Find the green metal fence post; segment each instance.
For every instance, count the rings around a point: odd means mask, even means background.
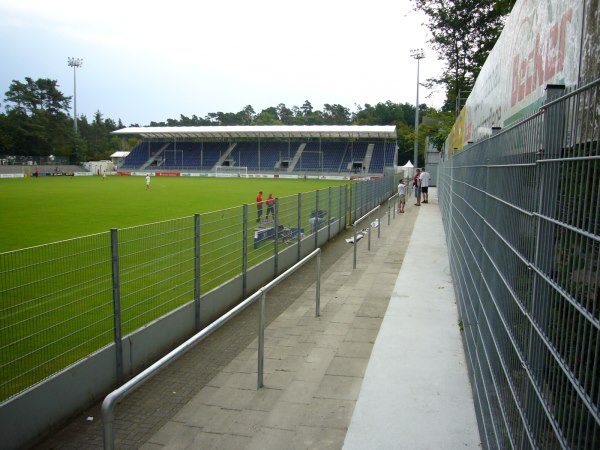
[[[248,204],[243,204],[243,224],[242,261],[242,292],[245,297],[247,293],[247,279],[248,257]]]
[[[278,273],[279,253],[279,238],[278,215],[278,201],[275,201],[274,208],[274,277],[277,277]]]
[[[200,316],[200,276],[201,278],[200,267],[200,214],[195,214],[194,217],[194,301],[195,327],[196,331],[200,331],[201,327]]]
[[[332,189],[330,186],[328,189],[328,211],[327,215],[328,221],[328,235],[327,240],[329,241],[331,237],[331,213],[332,201],[331,197]]]
[[[319,190],[316,190],[315,204],[315,208],[314,215],[315,213],[314,222],[314,230],[315,234],[314,243],[314,249],[318,248],[318,242],[319,220]]]
[[[297,199],[298,197],[297,216],[297,252],[297,261],[301,261],[301,236],[302,214],[302,194],[298,193]]]
[[[120,307],[120,278],[119,263],[118,240],[118,230],[112,227],[111,232],[112,271],[113,289],[114,336],[116,359],[116,377],[119,385],[124,382],[123,359],[122,336],[121,305]]]

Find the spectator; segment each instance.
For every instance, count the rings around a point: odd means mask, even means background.
[[[428,202],[428,190],[430,178],[430,174],[427,172],[425,167],[424,166],[419,178],[421,191],[423,198],[423,203],[427,204]]]
[[[399,205],[399,213],[404,213],[405,204],[406,198],[406,187],[405,180],[402,178],[399,183],[398,187]]]
[[[418,168],[417,167],[415,176],[413,178],[413,186],[415,190],[415,194],[416,200],[415,206],[420,206],[421,200],[421,194],[420,187],[421,189],[420,182],[420,169]]]
[[[257,214],[257,222],[261,222],[263,210],[263,200],[262,196],[263,192],[261,191],[260,190],[256,198]]]

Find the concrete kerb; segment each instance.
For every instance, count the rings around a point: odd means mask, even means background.
[[[458,316],[443,230],[437,201],[430,196],[429,204],[422,205],[406,252],[406,261],[397,277],[391,298],[375,343],[344,445],[345,450],[370,448],[395,449],[480,448],[480,439],[475,415],[473,399],[458,324]]]

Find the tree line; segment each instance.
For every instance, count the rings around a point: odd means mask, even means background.
[[[33,80],[27,76],[24,82],[13,80],[4,97],[4,112],[0,114],[0,156],[12,155],[29,157],[35,160],[51,155],[75,163],[91,160],[108,159],[116,150],[130,150],[138,141],[134,138],[123,140],[109,133],[125,127],[120,120],[105,119],[99,110],[90,122],[85,115],[77,117],[77,133],[69,113],[71,99],[58,90],[56,80],[44,79]],[[238,112],[211,112],[204,117],[180,115],[179,119],[169,119],[163,122],[151,122],[148,126],[220,126],[243,125],[396,125],[398,132],[398,144],[407,161],[413,153],[415,106],[407,103],[400,104],[388,101],[374,105],[366,104],[356,106],[356,112],[340,104],[325,104],[322,109],[316,110],[308,100],[300,107],[288,108],[284,103],[256,112],[250,104]],[[421,116],[437,117],[435,121],[420,125],[421,131],[419,137],[423,148],[425,136],[439,133],[440,138],[446,135],[445,127],[453,122],[453,115],[440,112],[423,104],[419,109]]]

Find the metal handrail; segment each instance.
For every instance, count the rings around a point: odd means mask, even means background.
[[[357,225],[366,218],[367,218],[374,212],[380,208],[380,205],[377,206],[355,221],[352,225],[354,229],[353,246],[354,244],[353,257],[353,269],[356,269],[357,255]],[[368,249],[370,252],[371,231],[371,227],[369,224],[368,231]],[[381,225],[379,222],[378,227],[380,232]]]
[[[264,329],[265,325],[264,312],[266,293],[314,257],[317,256],[316,299],[316,317],[320,317],[320,263],[321,249],[317,248],[307,256],[229,311],[153,364],[124,384],[106,396],[102,404],[104,450],[114,450],[114,432],[113,428],[115,407],[123,398],[147,381],[162,369],[171,363],[243,310],[259,298],[259,337],[258,360],[258,371],[257,390],[263,386],[264,350]]]
[[[390,210],[393,209],[393,214],[394,220],[396,216],[396,198],[400,199],[399,198],[399,194],[395,192],[395,194],[388,198],[388,210],[387,214],[388,218],[388,227],[391,223],[391,215]],[[391,205],[393,199],[393,208]]]

